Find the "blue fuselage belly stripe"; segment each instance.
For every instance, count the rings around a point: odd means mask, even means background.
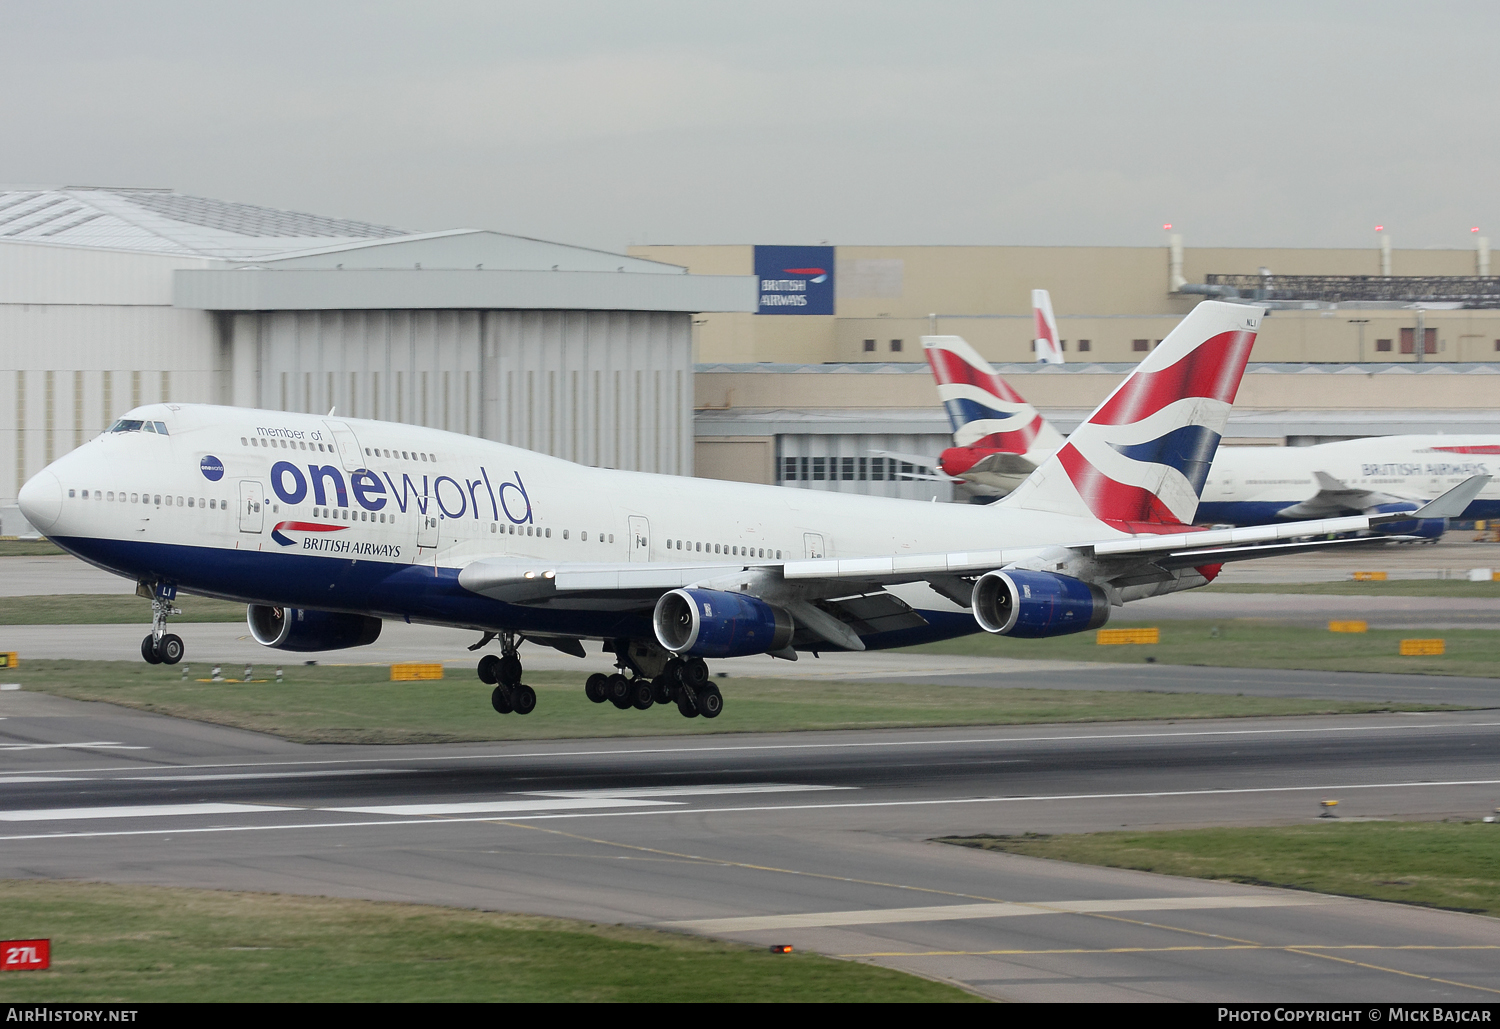
[[[53,542],[92,564],[141,580],[174,582],[182,591],[235,601],[367,614],[426,623],[593,638],[654,639],[650,608],[634,611],[565,610],[507,604],[466,590],[458,583],[458,569],[281,552],[213,548],[80,537],[56,537]],[[971,615],[963,612],[920,611],[928,626],[862,637],[869,650],[906,646],[971,634],[978,629]],[[841,649],[826,644],[816,649]]]

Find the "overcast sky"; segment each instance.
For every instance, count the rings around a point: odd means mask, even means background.
[[[877,2],[410,2],[0,2],[0,183],[168,186],[184,192],[426,230],[470,225],[613,249],[632,243],[735,243],[1159,245],[1169,220],[1191,245],[1371,246],[1377,222],[1402,246],[1467,246],[1473,224],[1500,239],[1499,5],[1475,2],[1122,3]]]

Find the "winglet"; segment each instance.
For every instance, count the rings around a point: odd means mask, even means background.
[[[1371,523],[1420,519],[1459,518],[1467,507],[1490,481],[1491,476],[1482,474],[1472,476],[1413,512],[1397,513],[1370,518]]]

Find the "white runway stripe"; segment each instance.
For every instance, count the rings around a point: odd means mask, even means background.
[[[299,808],[244,804],[206,803],[169,805],[133,805],[86,808],[64,808],[0,811],[0,821],[16,822],[116,818],[238,814],[304,810]]]
[[[118,749],[139,750],[150,749],[149,747],[128,745],[120,742],[102,741],[90,742],[39,744],[0,744],[0,751],[20,751],[58,749]]]
[[[471,814],[516,814],[590,808],[618,808],[674,805],[678,802],[657,800],[596,798],[590,799],[525,800],[395,805],[381,806],[325,808],[316,809],[326,812],[399,816],[437,816]]]
[[[734,785],[675,786],[573,791],[526,791],[529,796],[582,799],[595,798],[635,798],[753,794],[857,789],[859,787],[786,784],[746,784]]]
[[[1197,896],[1044,902],[1009,902],[827,912],[689,920],[658,923],[658,927],[706,933],[725,933],[820,927],[945,921],[1038,915],[1157,911],[1172,911],[1302,906],[1331,903],[1331,898],[1314,895]]]
[[[43,775],[31,776],[16,776],[0,777],[0,784],[44,782],[56,782],[89,781],[77,777],[55,776],[47,776]]]
[[[298,772],[277,772],[231,773],[192,775],[165,775],[122,777],[112,777],[107,781],[130,782],[189,782],[253,780],[283,778],[305,778],[339,776],[355,776],[409,773],[412,769],[376,769],[321,770]]]

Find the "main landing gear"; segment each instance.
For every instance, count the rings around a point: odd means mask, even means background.
[[[534,689],[520,681],[523,673],[522,663],[517,655],[517,641],[514,633],[501,633],[502,655],[489,654],[479,660],[477,668],[478,676],[483,683],[496,685],[492,695],[492,705],[498,713],[529,714],[536,706],[537,699]]]
[[[184,643],[179,636],[165,632],[166,621],[169,616],[183,614],[175,605],[176,585],[159,583],[152,587],[140,582],[136,594],[150,597],[152,604],[152,632],[142,639],[141,649],[142,657],[147,663],[174,665],[181,660],[185,652]]]
[[[594,703],[610,702],[619,710],[645,710],[656,704],[675,704],[684,717],[716,718],[723,710],[723,698],[718,688],[712,683],[706,663],[700,658],[681,659],[673,656],[665,661],[657,675],[648,678],[641,667],[642,662],[631,659],[625,641],[616,641],[617,655],[618,672],[608,675],[597,673],[589,676],[585,684],[585,695]]]

